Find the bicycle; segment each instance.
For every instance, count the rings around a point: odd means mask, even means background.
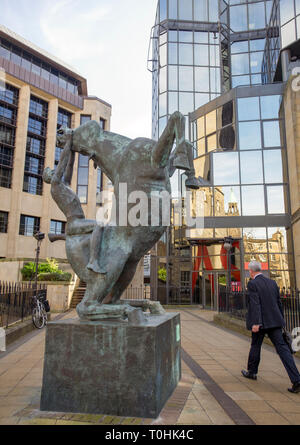
[[[32,312],[32,317],[33,325],[38,329],[42,329],[47,323],[47,314],[46,309],[43,303],[40,299],[39,297],[35,296],[33,298],[32,296],[33,301],[32,303],[33,307]]]

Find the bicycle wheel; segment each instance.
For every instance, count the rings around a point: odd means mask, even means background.
[[[41,308],[37,306],[33,310],[32,316],[32,320],[34,325],[37,329],[41,329],[44,327],[45,323],[45,318],[44,316]]]
[[[44,324],[47,325],[48,318],[47,313],[45,307],[43,303],[41,303],[41,311],[44,318]]]

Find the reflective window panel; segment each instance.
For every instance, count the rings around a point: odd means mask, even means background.
[[[238,153],[213,153],[214,179],[214,185],[231,185],[238,184],[240,179],[239,176],[239,162]]]
[[[244,150],[259,149],[262,147],[261,134],[261,128],[260,121],[254,121],[252,122],[241,122],[239,125],[239,142],[240,150]]]
[[[265,206],[264,189],[263,185],[257,185],[255,186],[246,186],[242,187],[242,206],[243,216],[265,215]]]

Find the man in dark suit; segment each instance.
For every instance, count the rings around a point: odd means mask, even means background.
[[[248,371],[243,370],[242,375],[246,378],[256,380],[260,361],[261,347],[266,333],[274,345],[287,372],[292,383],[292,387],[289,391],[295,393],[300,393],[300,375],[295,363],[294,359],[287,344],[283,339],[282,329],[285,325],[283,310],[281,305],[279,289],[275,281],[265,277],[262,273],[261,263],[254,261],[249,264],[249,271],[251,279],[248,284],[248,302],[247,329],[252,331],[252,339],[251,348],[248,361]]]

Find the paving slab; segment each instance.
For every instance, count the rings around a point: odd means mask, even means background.
[[[20,424],[45,425],[174,425],[228,425],[241,424],[238,419],[250,419],[253,425],[300,425],[300,394],[292,394],[287,392],[290,382],[281,362],[274,349],[267,345],[263,346],[261,363],[257,381],[247,380],[241,376],[241,370],[246,366],[250,345],[250,339],[213,324],[214,312],[188,308],[179,311],[181,315],[182,333],[182,347],[187,357],[195,363],[198,369],[190,368],[191,361],[182,361],[182,379],[157,419],[116,417],[118,416],[77,414],[63,413],[42,413],[39,409],[39,404],[42,376],[45,334],[44,329],[18,346],[10,345],[5,355],[0,353],[0,425],[16,425]],[[228,398],[233,404],[235,415],[234,421],[227,402]],[[75,316],[75,312],[70,312],[64,316],[71,319]],[[296,358],[296,364],[300,370],[300,360]]]

